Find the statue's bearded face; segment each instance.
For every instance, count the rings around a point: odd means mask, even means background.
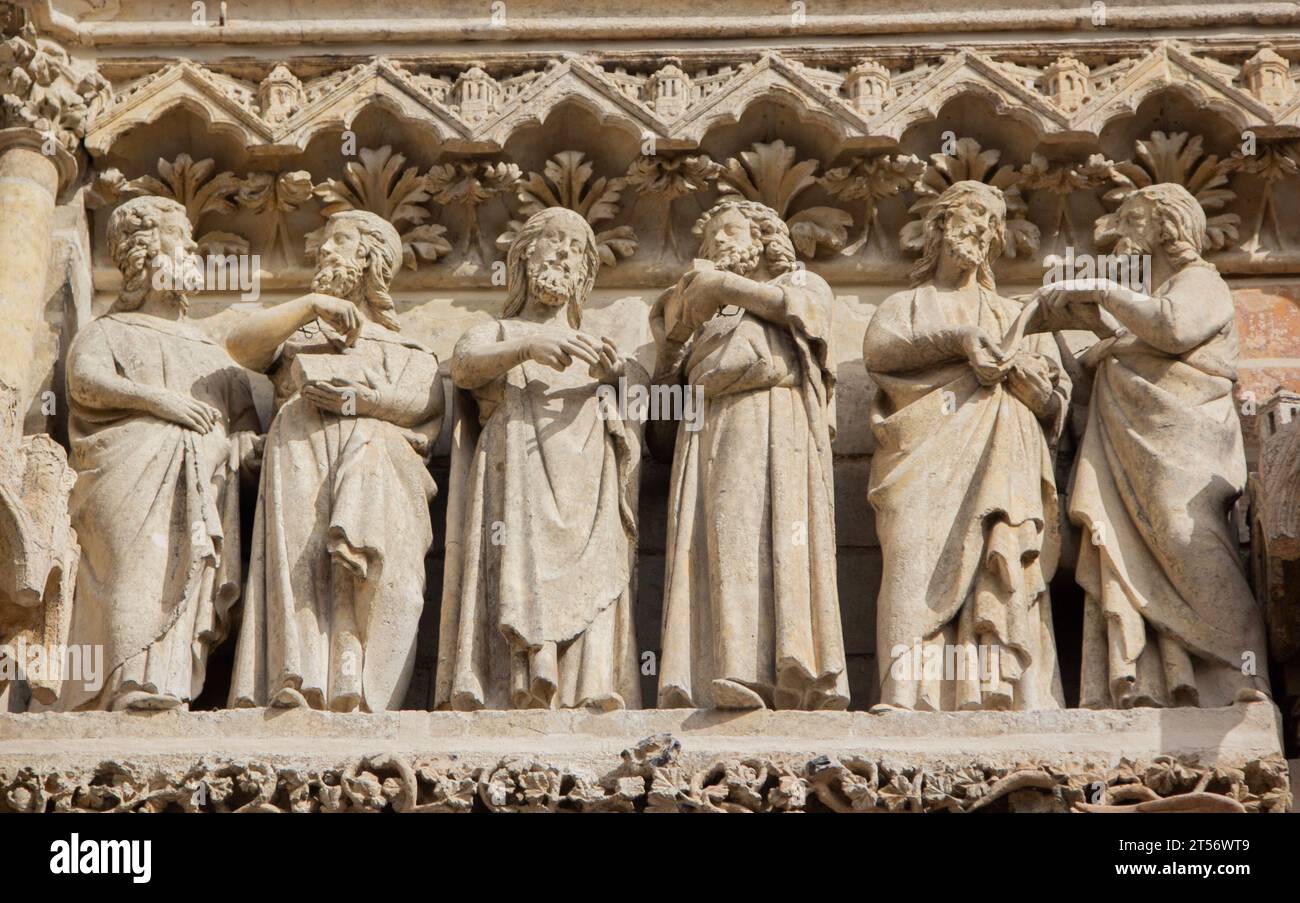
[[[196,253],[197,247],[191,236],[191,227],[187,215],[178,211],[168,211],[161,217],[158,227],[158,246],[157,253],[151,262],[153,287],[175,297],[184,293],[202,290],[204,282],[204,260]]]
[[[1160,223],[1158,213],[1149,199],[1135,196],[1128,199],[1122,204],[1117,216],[1119,237],[1114,253],[1121,256],[1150,254],[1160,241]]]
[[[529,249],[526,260],[529,297],[552,307],[561,307],[577,296],[584,279],[583,269],[585,265],[586,237],[581,231],[566,227],[561,221],[547,224]]]
[[[351,299],[361,286],[365,271],[365,245],[360,231],[355,225],[345,222],[334,222],[327,225],[317,256],[317,269],[312,282],[313,291],[344,299]]]
[[[743,276],[751,273],[758,267],[763,255],[763,244],[750,220],[739,210],[727,209],[714,216],[705,226],[701,251],[702,255],[714,263],[717,268],[736,273]]]
[[[998,224],[1000,210],[975,195],[965,199],[949,211],[942,223],[943,249],[954,259],[970,266],[980,266],[988,259]]]

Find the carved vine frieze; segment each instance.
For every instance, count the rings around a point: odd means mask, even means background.
[[[1068,812],[1153,812],[1164,811],[1283,812],[1291,804],[1286,762],[1278,756],[1256,760],[1240,768],[1197,765],[1164,755],[1144,764],[1125,760],[1113,767],[1065,769],[1036,764],[1008,768],[974,761],[967,765],[934,767],[891,763],[864,756],[733,756],[692,764],[674,737],[661,733],[628,749],[604,772],[548,762],[542,757],[515,756],[481,766],[379,753],[327,768],[274,764],[268,761],[203,758],[188,766],[160,767],[112,759],[84,771],[28,767],[0,773],[0,811],[188,812],[804,812],[972,812],[1005,809]]]

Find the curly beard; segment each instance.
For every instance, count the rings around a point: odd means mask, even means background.
[[[762,242],[752,241],[745,245],[724,245],[719,247],[713,262],[718,269],[746,276],[756,270],[760,262],[763,251]]]
[[[565,268],[553,263],[545,262],[538,266],[530,266],[527,272],[529,295],[552,307],[560,307],[576,296],[578,287],[576,274]]]
[[[150,278],[153,288],[169,293],[177,302],[183,312],[188,305],[187,293],[200,291],[205,285],[205,266],[203,258],[196,254],[191,253],[176,257],[165,255],[159,255],[152,260],[153,266]]]
[[[363,264],[332,254],[325,254],[318,259],[318,268],[312,279],[312,291],[343,299],[351,300],[361,284],[364,274]]]

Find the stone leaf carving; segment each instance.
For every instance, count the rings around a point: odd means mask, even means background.
[[[860,237],[843,249],[842,253],[851,256],[862,250],[879,231],[878,205],[881,200],[895,196],[915,182],[924,172],[925,164],[914,155],[896,155],[883,154],[872,157],[857,157],[848,165],[828,170],[819,180],[828,193],[844,202],[861,202],[863,211],[863,228]]]
[[[710,181],[715,180],[726,170],[705,154],[657,154],[639,156],[630,165],[624,182],[642,194],[657,195],[672,200],[703,190]]]
[[[1079,242],[1067,213],[1067,199],[1072,193],[1093,191],[1105,183],[1104,176],[1092,168],[1072,162],[1051,161],[1039,153],[1033,153],[1029,163],[1019,169],[1020,180],[1019,187],[1022,192],[1041,191],[1049,194],[1052,201],[1050,219],[1045,225],[1044,232],[1053,238],[1053,247],[1071,246]]]
[[[310,173],[301,170],[280,173],[258,172],[250,174],[242,183],[235,197],[236,203],[242,208],[270,218],[272,223],[271,232],[264,245],[269,249],[278,244],[287,261],[296,257],[296,250],[291,242],[285,214],[296,210],[313,197],[314,185]]]
[[[511,161],[491,162],[480,160],[460,160],[432,166],[426,176],[426,184],[433,200],[445,207],[455,207],[465,210],[466,222],[459,249],[462,255],[473,255],[476,263],[481,264],[485,260],[477,209],[485,202],[516,190],[522,178],[520,167]]]
[[[1266,244],[1272,248],[1281,248],[1291,244],[1290,237],[1278,221],[1276,193],[1280,182],[1300,175],[1300,145],[1293,141],[1264,144],[1252,155],[1243,154],[1241,150],[1234,151],[1232,159],[1236,170],[1260,178],[1264,183],[1256,211],[1243,250],[1254,251],[1265,249],[1265,235],[1270,239]]]
[[[725,174],[720,177],[719,188],[722,193],[734,193],[769,206],[786,222],[797,250],[804,257],[814,257],[823,249],[832,252],[841,251],[846,245],[853,216],[842,210],[826,206],[811,207],[790,215],[790,205],[797,196],[818,182],[814,174],[820,165],[820,160],[809,159],[796,163],[797,150],[778,140],[771,143],[755,143],[750,151],[745,151],[725,162]]]
[[[635,191],[653,209],[648,219],[661,224],[660,247],[662,253],[679,254],[678,231],[674,226],[670,211],[675,200],[703,190],[726,171],[706,154],[660,153],[652,155],[642,155],[633,160],[625,177],[625,184]]]
[[[417,167],[402,168],[407,158],[386,145],[376,149],[362,148],[359,152],[360,162],[348,162],[343,179],[330,179],[314,189],[323,204],[322,215],[327,218],[335,213],[347,210],[367,210],[389,221],[398,231],[402,239],[404,267],[416,270],[419,259],[433,263],[452,250],[445,237],[445,226],[424,223],[431,213],[423,204],[430,199],[426,178],[419,175]],[[307,236],[307,253],[314,255],[321,232],[317,230]]]
[[[1022,176],[1013,165],[997,166],[1002,151],[995,149],[984,149],[974,138],[962,138],[957,141],[952,154],[942,153],[933,154],[923,176],[914,183],[913,189],[918,197],[908,210],[916,218],[905,225],[900,235],[900,244],[906,251],[921,252],[924,241],[922,222],[927,211],[952,184],[966,180],[985,182],[1001,190],[1005,199],[1007,211],[1005,256],[1013,258],[1033,254],[1039,248],[1040,234],[1038,227],[1026,218],[1027,206],[1020,189]]]
[[[64,50],[52,42],[39,40],[26,10],[7,3],[0,13],[5,39],[0,45],[0,128],[28,127],[54,136],[65,151],[73,152],[86,133],[90,109],[95,101],[106,101],[111,95],[111,86],[93,67],[73,63]]]
[[[1203,136],[1180,132],[1169,134],[1156,129],[1147,139],[1135,142],[1136,160],[1115,162],[1094,154],[1089,158],[1086,171],[1106,178],[1113,187],[1104,196],[1104,200],[1116,206],[1135,190],[1157,183],[1170,182],[1184,187],[1195,197],[1207,216],[1207,249],[1221,251],[1237,240],[1240,217],[1234,213],[1217,213],[1236,198],[1236,193],[1228,187],[1229,176],[1237,164],[1230,158],[1220,160],[1216,155],[1203,153]],[[1116,219],[1114,214],[1107,214],[1097,221],[1095,235],[1100,244],[1107,247],[1115,236]]]
[[[408,760],[393,754],[375,754],[336,766],[308,769],[244,760],[201,759],[188,767],[166,767],[111,759],[81,773],[31,766],[0,773],[0,812],[666,812],[974,812],[989,810],[1080,812],[1155,811],[1284,812],[1290,801],[1286,762],[1280,756],[1251,761],[1241,768],[1203,766],[1163,756],[1148,762],[1121,761],[1117,766],[1064,769],[1033,763],[1008,768],[975,761],[964,765],[913,767],[861,756],[803,758],[762,755],[691,764],[675,737],[655,735],[622,752],[617,763],[578,769],[549,763],[542,757],[508,757],[487,765]]]
[[[559,206],[577,211],[594,228],[599,224],[615,218],[621,210],[621,193],[625,185],[624,178],[593,177],[594,168],[581,151],[563,151],[548,159],[542,173],[532,172],[520,184],[517,196],[520,203],[520,213],[525,219],[548,207]],[[631,225],[622,225],[595,233],[603,266],[615,266],[619,259],[627,258],[636,252],[639,244]],[[495,242],[499,250],[507,251],[524,221],[513,218]]]
[[[157,163],[157,176],[146,175],[128,180],[115,168],[97,174],[88,194],[88,203],[93,207],[109,206],[132,197],[147,195],[175,200],[184,206],[191,224],[197,234],[202,219],[210,214],[229,215],[236,211],[236,197],[245,190],[247,184],[231,171],[216,173],[216,162],[210,158],[195,161],[189,154],[182,153],[172,160],[160,158]],[[250,246],[247,239],[233,232],[213,230],[199,235],[196,239],[200,255],[243,254],[248,252]]]

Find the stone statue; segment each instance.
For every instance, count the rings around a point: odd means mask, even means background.
[[[109,312],[88,325],[70,345],[67,364],[71,462],[78,475],[70,500],[71,519],[82,546],[68,642],[72,646],[102,644],[104,673],[93,680],[64,680],[55,707],[62,709],[161,709],[187,706],[202,690],[209,651],[226,636],[241,582],[238,470],[256,462],[259,427],[246,372],[237,367],[225,350],[186,320],[187,292],[202,287],[203,271],[184,206],[169,199],[140,196],[115,209],[107,226],[108,249],[124,280],[121,293]]]
[[[390,223],[367,211],[349,211],[332,215],[324,228],[311,294],[249,316],[228,335],[227,345],[235,359],[270,376],[275,390],[275,415],[267,436],[255,522],[249,579],[230,696],[230,706],[301,706],[338,711],[383,711],[400,707],[412,674],[425,582],[424,558],[433,540],[428,506],[436,490],[425,461],[440,426],[445,400],[435,357],[418,343],[402,336],[388,288],[403,256],[400,238]]]
[[[1262,698],[1268,688],[1263,618],[1247,582],[1228,511],[1245,486],[1247,472],[1241,430],[1232,397],[1239,351],[1232,295],[1213,265],[1201,258],[1207,219],[1196,199],[1179,184],[1159,183],[1132,192],[1116,213],[1117,255],[1150,255],[1152,295],[1107,282],[1096,285],[1066,283],[1039,291],[1050,328],[1089,328],[1103,338],[1082,357],[1094,371],[1087,429],[1078,455],[1069,504],[1070,519],[1084,530],[1075,577],[1086,592],[1081,699],[1082,707],[1213,706]]]
[[[787,226],[773,210],[760,203],[728,197],[702,215],[694,231],[702,236],[701,259],[655,302],[650,321],[659,347],[655,381],[703,394],[700,428],[679,423],[671,475],[659,707],[844,709],[849,699],[836,583],[831,404],[833,381],[828,352],[834,296],[823,279],[798,267]]]
[[[600,387],[648,381],[643,367],[620,356],[610,341],[581,331],[582,311],[600,265],[594,232],[579,213],[553,206],[531,216],[513,239],[507,258],[507,300],[499,321],[472,327],[458,341],[452,361],[452,378],[467,399],[454,442],[448,521],[448,542],[435,696],[435,708],[591,708],[606,710],[641,707],[633,615],[637,496],[641,445],[637,423],[621,421],[601,404]]]
[[[868,497],[875,511],[884,564],[877,616],[877,644],[881,683],[880,707],[925,710],[1060,708],[1064,703],[1054,640],[1048,585],[1056,566],[1061,539],[1052,442],[1064,425],[1070,384],[1049,335],[1016,343],[1013,333],[1023,305],[997,294],[991,267],[1004,248],[1006,207],[1001,191],[978,181],[960,181],[945,190],[923,220],[924,250],[912,273],[914,287],[883,300],[867,327],[863,348],[864,364],[878,386],[870,414],[877,447],[871,466]]]

